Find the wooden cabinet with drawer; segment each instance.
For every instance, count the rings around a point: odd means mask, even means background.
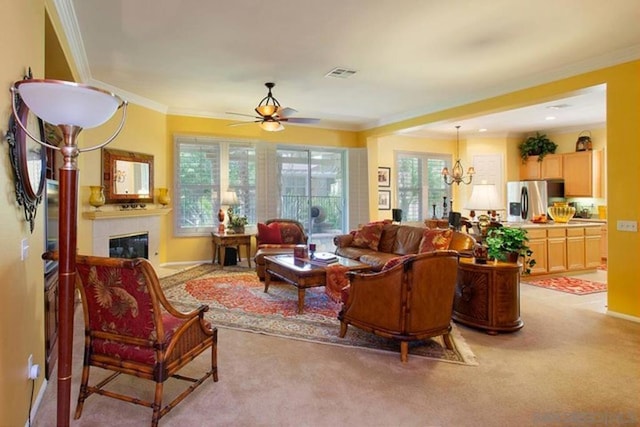
[[[528,245],[532,252],[531,258],[535,259],[535,264],[531,269],[531,274],[546,274],[548,269],[547,258],[548,258],[547,251],[547,229],[528,229],[527,236],[529,240]]]
[[[567,260],[566,228],[548,228],[547,233],[548,268],[547,272],[550,273],[562,272],[566,271]]]
[[[584,236],[585,232],[585,228],[579,227],[581,228],[567,228],[566,232],[567,238],[567,270],[580,270],[585,268],[585,240]]]

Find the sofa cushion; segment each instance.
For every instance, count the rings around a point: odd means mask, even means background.
[[[371,251],[360,256],[359,261],[369,265],[373,271],[380,271],[387,262],[397,257],[397,255],[393,254],[385,253],[377,251]]]
[[[398,255],[417,254],[425,227],[404,226],[400,226],[397,231],[396,237],[392,252]]]
[[[453,230],[449,229],[426,229],[423,234],[418,253],[431,252],[437,250],[448,250],[453,236]]]
[[[403,256],[395,257],[387,261],[383,266],[381,271],[384,271],[394,267],[405,262],[410,259],[416,257],[413,255],[405,255]]]
[[[285,222],[279,223],[282,242],[280,243],[291,244],[302,244],[306,243],[301,230],[297,224]]]
[[[369,248],[373,250],[378,250],[378,248],[384,225],[381,223],[374,223],[365,225],[357,231],[354,237],[352,245],[356,247],[365,248]]]
[[[393,251],[394,242],[395,242],[398,229],[400,226],[396,224],[385,224],[382,232],[381,239],[379,244],[378,251],[386,253],[392,253]]]
[[[258,223],[258,233],[260,242],[264,244],[281,244],[283,243],[281,234],[280,223],[276,222],[269,223],[271,224]]]

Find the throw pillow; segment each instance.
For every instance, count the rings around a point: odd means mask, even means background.
[[[384,224],[380,223],[375,223],[373,224],[367,224],[357,231],[353,239],[352,246],[357,247],[364,248],[368,248],[373,250],[377,250],[379,245]]]
[[[426,229],[423,234],[418,253],[432,252],[438,250],[447,250],[453,237],[453,231],[450,229]]]
[[[406,255],[398,257],[393,258],[386,262],[383,267],[381,271],[384,271],[392,268],[407,261],[415,256],[410,254],[411,255]]]
[[[283,243],[280,228],[279,222],[274,222],[267,225],[263,223],[258,223],[258,232],[259,240],[261,244],[279,244]]]

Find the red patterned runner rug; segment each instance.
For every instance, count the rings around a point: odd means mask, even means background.
[[[336,318],[342,304],[331,299],[326,293],[324,287],[306,289],[304,312],[297,315],[297,290],[294,286],[281,282],[271,282],[268,293],[264,293],[264,282],[259,281],[254,270],[237,266],[220,270],[218,266],[207,264],[161,279],[161,283],[166,296],[178,309],[186,311],[205,303],[211,308],[205,315],[214,326],[319,343],[399,353],[399,342],[382,338],[350,326],[344,339],[339,337],[340,321]],[[454,324],[452,334],[455,349],[451,351],[443,347],[441,337],[410,343],[409,356],[418,356],[440,361],[477,366],[475,356]]]
[[[577,295],[584,295],[607,291],[607,284],[576,278],[565,276],[561,277],[535,280],[525,280],[523,283],[545,288],[560,291]]]

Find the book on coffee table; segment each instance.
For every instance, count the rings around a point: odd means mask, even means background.
[[[310,256],[310,261],[314,261],[321,264],[329,264],[333,263],[338,262],[338,258],[333,254],[328,252],[317,252]]]

